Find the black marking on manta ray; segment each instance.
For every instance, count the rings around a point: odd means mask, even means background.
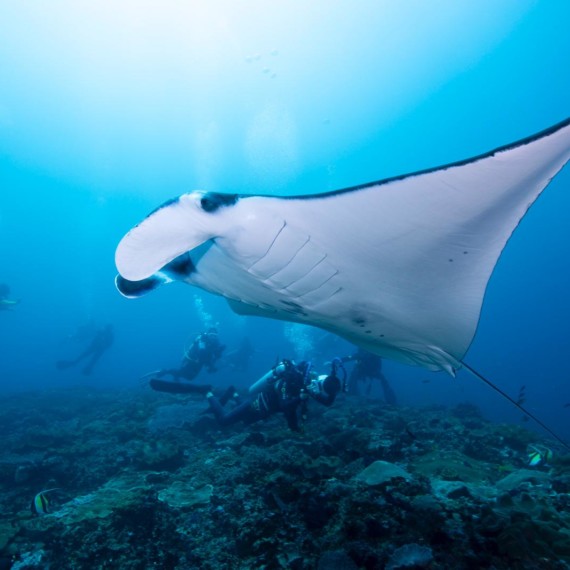
[[[203,210],[209,213],[215,212],[221,207],[232,206],[236,204],[239,199],[238,193],[229,194],[214,192],[207,192],[201,199],[201,206]]]
[[[241,196],[235,193],[229,193],[207,192],[201,199],[201,206],[203,210],[209,213],[213,212],[219,209],[220,207],[225,206],[235,205]],[[177,196],[166,201],[153,210],[145,217],[143,221],[153,215],[158,211],[176,204],[180,201],[180,196]],[[139,227],[140,223],[136,227]]]

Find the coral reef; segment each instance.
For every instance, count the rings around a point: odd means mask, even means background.
[[[552,465],[527,466],[527,444],[544,444],[538,435],[516,426],[490,424],[468,405],[453,410],[396,408],[361,398],[340,397],[330,409],[312,407],[302,433],[290,432],[280,417],[248,427],[219,428],[198,397],[182,397],[139,391],[94,391],[86,390],[48,392],[6,397],[0,405],[0,422],[4,436],[0,468],[0,568],[117,569],[280,569],[303,570],[429,568],[433,570],[491,568],[497,570],[566,569],[570,567],[570,461],[555,445]],[[38,492],[53,488],[48,515],[32,516],[29,505]]]

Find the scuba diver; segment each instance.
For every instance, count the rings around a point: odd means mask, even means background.
[[[360,348],[354,355],[341,358],[342,362],[353,362],[355,363],[348,380],[348,392],[352,395],[358,395],[359,391],[358,386],[359,382],[368,380],[368,385],[366,389],[366,396],[370,395],[371,390],[374,378],[380,380],[383,389],[385,402],[391,405],[397,405],[397,398],[391,386],[382,371],[382,361],[381,357]]]
[[[0,310],[13,310],[20,301],[18,300],[9,299],[8,297],[10,294],[10,289],[8,285],[4,283],[0,283]]]
[[[299,408],[305,420],[307,403],[309,397],[326,406],[331,406],[339,392],[343,389],[344,377],[342,382],[337,373],[339,369],[345,372],[339,359],[333,361],[330,375],[316,375],[309,362],[303,361],[298,364],[291,360],[284,360],[268,372],[249,388],[249,394],[245,399],[241,399],[233,387],[229,387],[221,398],[216,398],[211,391],[206,395],[210,408],[220,425],[229,425],[242,420],[246,425],[265,419],[279,412],[284,414],[289,428],[294,431],[300,431],[298,412]],[[234,399],[237,405],[229,412],[224,411],[224,406],[230,399]]]
[[[181,379],[191,381],[199,374],[204,366],[209,373],[217,372],[216,364],[226,347],[219,342],[218,331],[214,326],[198,335],[184,354],[180,367],[176,369],[164,369],[149,373],[143,377],[156,376],[149,381],[152,389],[159,391],[173,393],[204,392],[210,389],[210,385],[198,386],[191,386],[185,382],[181,382]],[[161,380],[165,376],[171,376],[173,380]]]
[[[76,365],[85,359],[89,359],[87,364],[82,371],[84,375],[90,375],[94,367],[101,357],[112,345],[114,341],[113,325],[107,324],[106,326],[96,331],[87,347],[77,358],[70,360],[61,360],[56,363],[57,369],[63,370]]]

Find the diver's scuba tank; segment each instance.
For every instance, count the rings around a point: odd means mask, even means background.
[[[249,394],[251,395],[256,394],[262,391],[270,384],[274,383],[279,377],[283,375],[287,367],[287,363],[283,361],[276,366],[270,370],[249,387]]]

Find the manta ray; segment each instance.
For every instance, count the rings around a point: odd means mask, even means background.
[[[138,297],[166,283],[181,281],[226,298],[233,310],[242,315],[255,315],[317,326],[381,356],[432,370],[443,370],[453,375],[465,365],[464,359],[476,331],[488,282],[508,239],[535,200],[570,158],[570,118],[540,133],[467,160],[335,191],[293,196],[254,195],[200,191],[189,192],[158,207],[120,241],[116,251],[117,288],[125,297]]]

